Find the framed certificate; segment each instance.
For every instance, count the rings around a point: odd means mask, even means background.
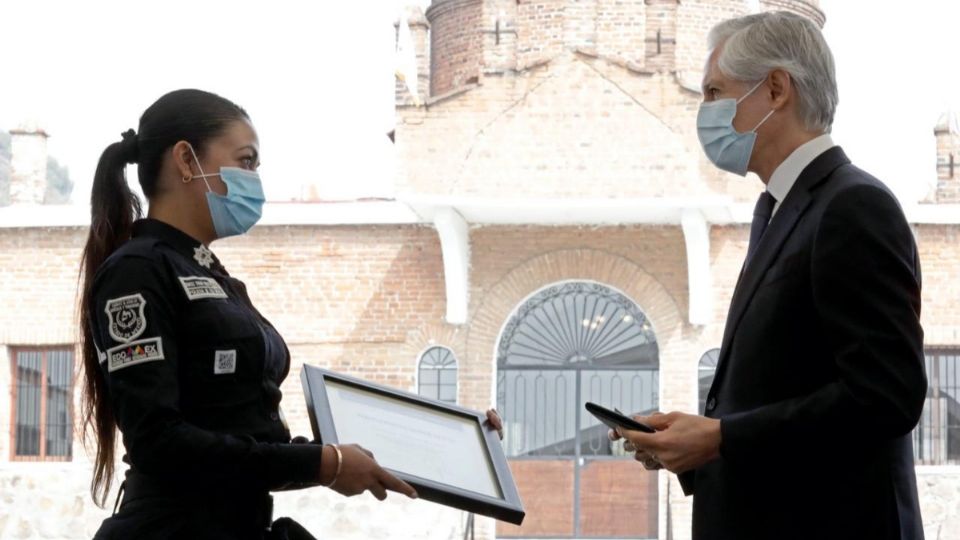
[[[525,513],[496,430],[487,425],[485,414],[311,366],[305,364],[301,376],[314,436],[324,444],[358,444],[372,452],[380,465],[416,488],[420,498],[520,525]]]

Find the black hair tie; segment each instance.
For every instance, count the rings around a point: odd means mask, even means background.
[[[138,162],[139,156],[138,136],[133,129],[129,129],[121,134],[122,138],[121,145],[121,150],[124,161],[129,164],[134,164]]]

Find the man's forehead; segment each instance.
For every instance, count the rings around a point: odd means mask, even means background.
[[[722,75],[717,68],[715,57],[711,54],[704,67],[702,82],[702,86],[705,87],[718,83],[722,77]]]
[[[709,82],[708,79],[715,78],[718,70],[717,65],[720,48],[718,47],[709,52],[704,64],[703,77],[703,83]]]

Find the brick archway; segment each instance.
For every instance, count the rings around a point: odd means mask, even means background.
[[[587,249],[571,249],[551,252],[530,259],[510,270],[480,298],[472,319],[466,341],[467,353],[473,367],[488,371],[494,364],[494,355],[500,333],[504,325],[520,304],[530,295],[552,283],[571,280],[586,280],[599,282],[616,288],[636,302],[648,317],[660,342],[669,343],[679,338],[683,325],[683,318],[675,300],[664,286],[638,264],[621,256],[604,251]]]
[[[462,378],[466,383],[486,386],[475,389],[477,394],[487,393],[495,403],[494,391],[497,383],[496,351],[503,328],[527,299],[545,287],[561,282],[576,281],[596,282],[616,289],[631,299],[649,320],[660,346],[661,363],[675,362],[681,355],[677,350],[683,348],[682,333],[684,321],[676,302],[664,285],[634,261],[606,251],[591,249],[567,249],[541,254],[510,269],[478,299],[466,339],[469,370],[475,372]],[[622,474],[633,462],[599,461],[588,460],[559,461],[524,460],[510,462],[521,488],[539,491],[528,509],[532,520],[522,528],[497,525],[497,534],[509,537],[547,535],[564,537],[570,534],[607,537],[628,534],[656,537],[660,500],[657,475],[651,474],[636,486],[644,495],[638,497],[630,510],[647,517],[632,524],[630,530],[621,530],[611,525],[604,509],[616,502],[605,500],[612,491],[608,476]],[[534,487],[529,478],[542,478],[545,473],[556,485]],[[574,529],[565,529],[570,511],[575,511],[572,521]],[[578,502],[575,510],[565,507],[571,497]]]

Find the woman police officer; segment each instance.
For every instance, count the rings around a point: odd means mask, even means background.
[[[416,498],[415,489],[381,468],[370,453],[357,445],[323,446],[291,438],[280,411],[280,385],[289,372],[289,351],[280,335],[252,304],[243,283],[230,275],[207,246],[216,239],[246,233],[258,220],[264,199],[258,173],[258,137],[245,110],[220,96],[197,90],[178,90],[164,95],[141,115],[138,134],[130,130],[103,152],[96,171],[91,196],[92,222],[84,251],[81,309],[82,347],[85,379],[83,407],[85,427],[94,433],[97,448],[91,490],[96,501],[103,506],[113,478],[116,429],[121,431],[129,466],[113,516],[105,520],[95,538],[182,538],[215,539],[312,538],[302,527],[286,518],[273,522],[271,491],[324,485],[348,497],[369,490],[382,501],[388,489]],[[149,204],[148,218],[142,220],[140,202],[126,184],[125,164],[137,163],[140,184]],[[500,420],[492,411],[487,415],[499,430]]]

